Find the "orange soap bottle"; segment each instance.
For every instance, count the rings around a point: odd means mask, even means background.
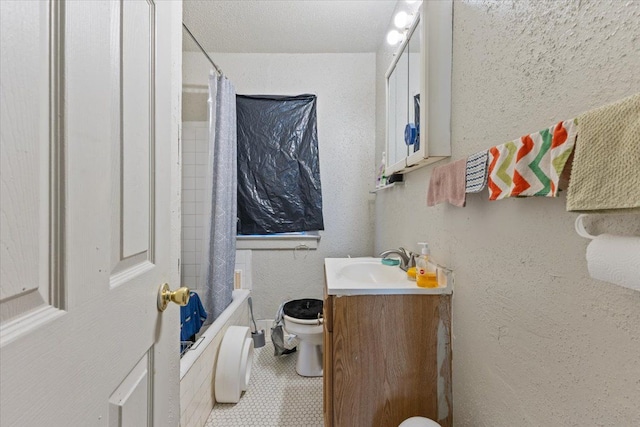
[[[430,288],[434,288],[438,286],[437,275],[437,268],[429,261],[430,251],[427,243],[417,243],[422,246],[421,255],[416,260],[416,282],[419,287]]]

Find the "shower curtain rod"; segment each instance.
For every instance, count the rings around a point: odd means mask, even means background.
[[[192,33],[188,28],[184,22],[183,21],[182,25],[189,35],[209,61],[215,69],[219,76],[223,76],[223,74],[222,70],[218,67],[207,53],[205,50]]]

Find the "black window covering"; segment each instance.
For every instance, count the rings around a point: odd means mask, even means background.
[[[316,103],[316,95],[306,94],[295,96],[260,95],[239,95],[235,98],[237,103],[238,209],[238,234],[266,234],[323,230],[322,200],[318,149]]]

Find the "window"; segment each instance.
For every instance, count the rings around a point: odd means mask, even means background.
[[[324,229],[322,207],[316,116],[316,95],[285,96],[255,95],[238,95],[236,99],[237,105],[238,138],[238,233],[240,242],[245,237],[255,239],[257,235],[269,235],[272,240],[312,240],[316,242],[319,237],[316,231]],[[310,234],[284,235],[279,233],[297,233],[302,232]]]

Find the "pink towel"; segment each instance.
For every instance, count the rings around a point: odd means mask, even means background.
[[[455,206],[462,207],[465,205],[466,197],[466,158],[435,168],[432,172],[427,193],[427,206],[433,206],[440,203],[447,202]]]

